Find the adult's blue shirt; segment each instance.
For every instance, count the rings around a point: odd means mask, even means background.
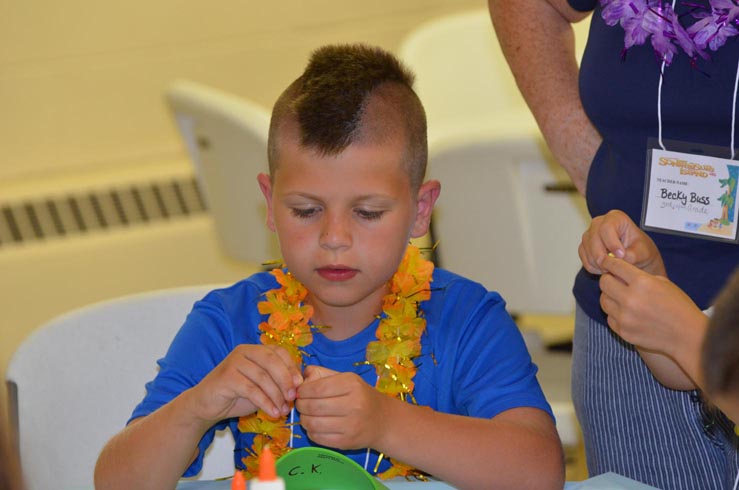
[[[594,158],[587,180],[586,199],[591,216],[602,215],[615,208],[624,211],[638,224],[641,220],[647,162],[648,141],[658,137],[658,119],[657,100],[661,66],[649,42],[629,49],[622,61],[624,30],[620,25],[609,26],[602,20],[600,3],[595,0],[568,0],[571,6],[581,12],[594,9],[589,35],[580,70],[580,91],[584,110],[604,139]],[[725,46],[710,54],[712,59],[692,61],[681,51],[676,54],[671,65],[665,68],[661,91],[662,133],[663,141],[673,140],[722,147],[725,151],[724,157],[730,158],[733,98],[739,58],[739,36],[729,39]],[[688,294],[701,309],[708,308],[739,262],[739,245],[656,232],[648,232],[662,253],[669,278]],[[581,270],[577,276],[573,290],[576,299],[590,317],[605,323],[606,319],[599,305],[598,277]],[[685,27],[694,21],[688,13],[696,4],[710,7],[707,0],[696,0],[688,5],[678,0],[675,8]],[[734,141],[739,145],[739,125],[736,125]]]

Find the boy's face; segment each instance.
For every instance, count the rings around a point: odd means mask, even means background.
[[[412,191],[408,175],[402,167],[404,144],[401,137],[382,143],[352,144],[339,155],[324,156],[299,145],[295,138],[284,137],[280,142],[275,173],[271,182],[267,175],[260,173],[258,180],[268,205],[267,227],[277,232],[284,260],[292,274],[306,286],[309,292],[308,300],[316,310],[316,320],[326,322],[335,315],[369,322],[380,310],[387,283],[397,269],[410,237],[420,237],[427,231],[433,205],[439,191],[438,181],[424,183],[417,193]]]

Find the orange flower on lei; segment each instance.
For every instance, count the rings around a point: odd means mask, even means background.
[[[388,284],[389,292],[383,299],[383,312],[376,333],[377,340],[368,344],[366,352],[366,363],[374,366],[377,374],[376,390],[402,400],[413,399],[414,379],[417,369],[413,360],[421,354],[421,337],[425,330],[426,321],[420,314],[419,304],[431,297],[430,285],[434,268],[433,264],[422,257],[419,249],[411,245],[407,249],[398,269]],[[260,313],[269,315],[267,321],[258,325],[261,332],[260,341],[264,344],[280,345],[286,349],[297,363],[302,363],[302,348],[312,343],[312,328],[309,321],[313,313],[312,307],[303,303],[308,291],[291,274],[275,268],[272,273],[281,287],[265,292],[265,300],[257,304]],[[289,451],[290,428],[286,417],[273,418],[260,410],[253,414],[240,418],[238,427],[241,432],[257,434],[247,456],[242,460],[246,467],[245,476],[250,479],[258,474],[258,460],[264,446],[268,444],[276,458]],[[414,468],[390,458],[393,466],[378,476],[385,479],[398,476],[424,478],[424,474]],[[377,462],[378,468],[383,456]]]
[[[302,355],[299,349],[312,343],[312,332],[309,321],[313,314],[313,306],[302,304],[308,292],[306,288],[289,273],[276,268],[271,272],[281,286],[279,289],[269,291],[265,293],[266,300],[257,304],[259,314],[269,314],[268,321],[260,324],[259,329],[263,332],[259,340],[265,345],[278,345],[284,347],[298,364],[302,361]]]
[[[286,349],[297,364],[302,364],[302,355],[301,348],[313,342],[312,331],[309,321],[313,313],[313,308],[303,302],[308,293],[304,286],[289,273],[277,268],[270,272],[281,286],[265,293],[265,300],[257,303],[259,313],[269,315],[267,321],[260,324],[259,328],[261,332],[260,340],[263,345],[278,345]],[[254,413],[239,419],[238,428],[240,432],[257,434],[251,447],[246,451],[250,454],[241,460],[246,465],[245,478],[252,478],[258,475],[258,465],[259,457],[265,445],[269,445],[276,459],[290,450],[289,445],[291,432],[286,416],[274,418],[261,410]]]

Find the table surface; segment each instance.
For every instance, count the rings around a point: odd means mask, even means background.
[[[631,480],[613,473],[606,473],[581,482],[567,482],[563,490],[657,490],[652,487]],[[382,482],[391,490],[454,490],[454,488],[443,482],[432,480],[427,482],[409,481],[401,478]],[[222,480],[218,481],[184,481],[177,486],[177,490],[230,490],[230,480]]]

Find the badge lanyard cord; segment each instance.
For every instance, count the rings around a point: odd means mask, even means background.
[[[732,115],[731,143],[731,159],[733,160],[736,152],[734,144],[735,132],[736,113],[737,93],[737,89],[739,86],[739,63],[738,61],[735,83],[733,98]],[[739,483],[739,474],[736,479]],[[735,489],[737,488],[735,483]]]
[[[739,61],[737,67],[734,90],[732,108],[731,135],[730,141],[731,159],[733,160],[736,154],[735,141],[736,108],[737,104],[737,95],[739,87]],[[658,140],[660,148],[664,151],[666,150],[662,137],[662,119],[661,102],[663,75],[661,75],[658,84],[657,110],[658,116]],[[663,60],[661,68],[661,73],[664,74],[665,63]]]
[[[663,59],[660,69],[660,75],[658,85],[657,109],[658,123],[658,140],[660,148],[664,151],[667,151],[663,143],[662,134],[662,114],[661,105],[662,87],[664,76],[666,64],[666,60]],[[672,0],[672,8],[674,12],[674,10],[677,0]]]
[[[662,112],[661,107],[662,97],[662,87],[666,65],[666,61],[663,59],[660,69],[660,76],[658,84],[657,109],[658,123],[658,141],[660,148],[664,151],[666,151],[662,136]],[[736,107],[737,103],[737,95],[739,87],[739,61],[737,67],[733,96],[730,146],[731,156],[732,161],[736,155],[735,142]],[[673,0],[672,5],[673,11],[677,0]],[[737,482],[739,483],[739,474]]]

